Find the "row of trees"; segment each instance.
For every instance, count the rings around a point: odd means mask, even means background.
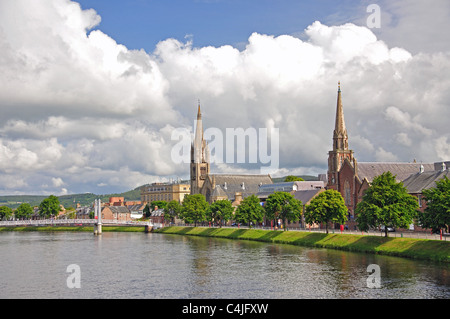
[[[297,221],[303,217],[306,224],[324,224],[328,233],[328,224],[344,224],[348,217],[348,210],[341,194],[334,190],[326,190],[315,197],[303,212],[302,203],[287,192],[276,192],[270,195],[263,206],[255,195],[245,198],[235,211],[229,200],[220,200],[209,205],[201,194],[187,195],[181,205],[176,201],[158,203],[160,208],[164,208],[165,218],[170,219],[178,217],[189,223],[211,222],[221,226],[230,220],[251,226],[265,221],[276,221],[281,219],[285,230],[287,221],[293,222]],[[436,187],[423,191],[423,197],[427,204],[424,214],[420,212],[417,198],[409,194],[401,181],[397,183],[395,177],[389,171],[375,178],[370,186],[366,191],[361,202],[357,205],[355,213],[358,230],[366,231],[384,226],[386,238],[388,234],[388,228],[407,228],[414,222],[424,228],[430,228],[434,231],[447,230],[450,224],[450,181],[447,177],[436,183]]]
[[[211,222],[220,226],[232,220],[238,223],[248,225],[251,227],[266,220],[267,222],[272,221],[275,226],[278,220],[282,220],[284,229],[286,229],[286,223],[298,221],[302,217],[303,209],[302,202],[296,199],[292,194],[285,192],[275,192],[269,196],[263,207],[257,196],[253,195],[246,197],[235,210],[229,200],[219,200],[211,204],[206,201],[204,196],[200,194],[189,195],[185,196],[183,203],[179,204],[176,200],[168,203],[159,203],[158,208],[164,208],[165,220],[171,220],[176,217],[182,219],[187,223],[191,223],[195,225],[202,222]],[[347,210],[342,197],[339,192],[332,190],[328,190],[318,196],[311,205],[309,205],[305,214],[305,222],[310,223],[318,223],[327,221],[339,222],[343,223],[346,219],[346,214]],[[323,212],[325,211],[319,207],[327,207],[327,212]]]
[[[10,219],[14,216],[15,219],[30,219],[34,213],[34,208],[30,204],[26,203],[22,203],[14,210],[9,207],[5,206],[0,206],[0,220],[6,219]],[[54,195],[50,195],[49,197],[43,200],[40,204],[38,208],[39,216],[43,218],[47,218],[58,215],[60,211],[60,203],[58,198]]]

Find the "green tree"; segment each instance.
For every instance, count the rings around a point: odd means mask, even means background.
[[[264,208],[267,218],[271,220],[275,220],[279,218],[283,220],[283,227],[286,231],[286,220],[291,221],[296,221],[300,219],[302,212],[302,204],[300,200],[295,199],[293,195],[289,193],[285,192],[276,192],[270,195],[269,195],[265,203]]]
[[[148,204],[146,204],[143,210],[143,213],[146,218],[149,218],[151,216],[151,212],[150,205]]]
[[[10,207],[4,206],[0,206],[0,220],[7,219],[9,219],[12,215],[12,209]]]
[[[423,198],[426,202],[426,207],[424,213],[419,212],[419,216],[418,220],[420,225],[425,228],[431,228],[433,232],[441,230],[445,230],[449,231],[450,219],[450,179],[445,176],[444,178],[436,182],[435,187],[428,189],[424,189],[422,193],[423,194]]]
[[[304,181],[304,179],[300,177],[292,175],[289,175],[285,177],[284,182],[300,181]]]
[[[166,201],[158,200],[156,201],[152,201],[149,205],[149,206],[152,211],[155,210],[156,207],[158,207],[158,209],[162,209],[166,208],[168,203]]]
[[[171,200],[164,209],[164,218],[166,219],[170,219],[171,221],[181,213],[181,206],[177,200]]]
[[[50,196],[42,201],[39,206],[39,213],[41,217],[48,218],[52,216],[57,216],[60,211],[60,205],[59,201],[57,197],[53,195],[50,195]]]
[[[30,204],[26,203],[21,203],[17,208],[15,212],[15,217],[19,219],[30,219],[34,211]]]
[[[358,228],[366,232],[370,227],[377,228],[381,226],[385,226],[385,237],[388,237],[388,227],[394,227],[406,228],[412,223],[417,215],[418,203],[416,198],[408,193],[402,182],[397,183],[391,172],[386,172],[376,177],[375,177],[370,187],[365,192],[361,201],[357,206],[355,211]]]
[[[247,224],[251,227],[253,222],[255,224],[263,221],[264,214],[264,210],[260,203],[260,201],[258,197],[254,195],[250,195],[243,200],[237,208],[235,214],[235,219],[238,223],[242,223]]]
[[[186,195],[183,201],[181,211],[182,218],[188,223],[194,223],[196,227],[198,222],[202,222],[205,221],[205,215],[209,205],[206,201],[205,197],[200,194],[194,194],[190,195]]]
[[[326,226],[326,232],[328,235],[328,222],[344,224],[347,219],[347,214],[348,210],[345,204],[344,200],[342,196],[337,190],[330,189],[321,193],[311,200],[310,204],[306,206],[305,216],[305,221],[307,224],[320,223],[324,223]]]
[[[217,200],[216,202],[212,203],[209,207],[207,211],[207,220],[211,221],[212,222],[218,222],[221,228],[223,224],[223,223],[226,222],[231,219],[233,215],[234,209],[230,201],[228,200]]]

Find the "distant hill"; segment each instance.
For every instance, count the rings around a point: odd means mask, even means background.
[[[140,186],[132,190],[125,192],[112,194],[98,195],[91,193],[73,194],[69,195],[57,196],[61,204],[66,208],[72,207],[76,207],[77,202],[83,206],[91,205],[95,199],[100,199],[104,202],[108,202],[110,197],[123,197],[127,201],[135,201],[140,200]],[[12,208],[16,208],[22,203],[28,203],[32,206],[37,206],[48,196],[26,195],[10,195],[6,196],[0,196],[0,206],[7,206]]]

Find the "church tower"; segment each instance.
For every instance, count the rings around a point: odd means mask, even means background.
[[[348,159],[353,166],[355,166],[356,162],[354,158],[353,151],[348,149],[348,136],[345,124],[341,93],[340,84],[339,81],[338,87],[338,91],[336,113],[335,128],[333,134],[333,147],[332,151],[329,151],[328,164],[328,188],[337,190],[341,191],[340,183],[339,178],[339,172],[345,159]]]
[[[191,145],[191,153],[190,174],[191,194],[199,194],[207,176],[209,175],[210,171],[210,155],[209,148],[203,136],[202,116],[201,115],[200,102],[198,105],[198,111],[194,139],[193,143]]]

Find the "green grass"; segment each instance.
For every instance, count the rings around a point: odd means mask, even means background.
[[[450,242],[437,240],[406,238],[389,238],[374,236],[330,234],[293,231],[277,231],[254,229],[212,228],[192,227],[177,227],[173,226],[155,230],[152,232],[159,233],[188,235],[247,240],[251,240],[274,243],[299,245],[302,246],[337,249],[356,252],[379,254],[411,258],[414,259],[423,259],[444,262],[450,262]]]

